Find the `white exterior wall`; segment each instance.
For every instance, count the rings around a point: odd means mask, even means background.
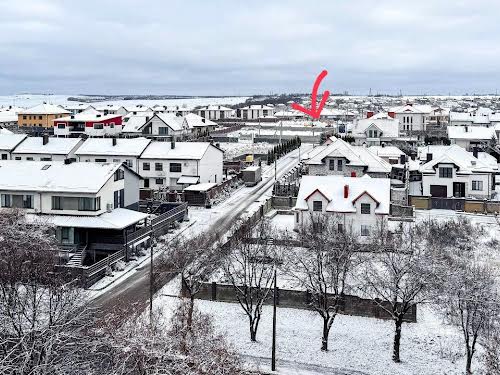
[[[386,220],[388,215],[381,215],[375,214],[376,202],[368,195],[361,196],[355,203],[356,212],[348,213],[326,211],[326,207],[328,203],[327,199],[323,195],[316,191],[308,200],[308,211],[301,210],[296,212],[295,217],[295,229],[298,229],[302,225],[307,225],[310,219],[311,214],[315,215],[319,214],[334,215],[338,217],[338,223],[342,223],[346,229],[351,228],[353,235],[360,235],[362,225],[370,226],[370,232],[373,232],[380,220]],[[371,205],[371,214],[361,214],[361,203],[367,203]],[[322,201],[323,210],[321,213],[313,211],[313,201]],[[355,200],[358,197],[349,197],[349,199]]]
[[[200,182],[202,183],[209,182],[214,183],[218,183],[222,182],[223,176],[223,152],[216,148],[210,145],[205,153],[199,163],[199,168]]]
[[[395,118],[399,121],[400,131],[406,133],[410,131],[406,129],[409,125],[412,132],[413,131],[425,131],[425,121],[426,115],[424,114],[408,113],[404,112],[402,113],[395,113]]]
[[[63,161],[68,158],[73,157],[74,157],[73,153],[69,155],[62,155],[44,154],[39,154],[17,153],[19,154],[14,153],[11,157],[12,160],[28,160],[28,158],[32,158],[34,162],[35,161],[39,161],[43,158],[51,158],[52,161]],[[20,159],[15,159],[17,158],[22,158]]]
[[[93,127],[85,127],[85,134],[86,134],[92,137],[100,137],[108,135],[116,135],[121,133],[122,131],[122,125],[115,125],[112,129],[109,124],[104,124],[103,129],[96,129]]]
[[[138,157],[134,156],[114,156],[106,154],[107,155],[79,155],[77,159],[80,162],[96,162],[97,159],[105,159],[107,162],[97,162],[99,163],[110,163],[112,162],[117,163],[122,163],[127,161],[131,162],[130,168],[139,174],[139,169]]]
[[[169,187],[173,189],[181,188],[176,185],[177,179],[183,175],[194,176],[198,176],[199,171],[198,160],[151,159],[141,159],[139,162],[139,173],[141,177],[149,179],[149,187],[152,189],[157,189],[161,187]],[[181,172],[170,172],[170,163],[181,163]],[[155,163],[162,163],[163,167],[163,171],[155,171]],[[144,170],[143,165],[145,162],[150,164],[150,170]],[[164,179],[164,184],[157,184],[155,179],[160,178]],[[175,179],[175,184],[173,180],[171,179]],[[206,182],[205,180],[200,182]]]
[[[453,182],[461,182],[465,183],[465,197],[489,198],[491,192],[492,174],[481,174],[463,175],[457,174],[456,168],[451,164],[439,164],[434,175],[423,174],[422,179],[423,196],[430,196],[430,185],[439,185],[447,187],[447,197],[453,197]],[[452,178],[439,178],[439,167],[451,167],[453,171]],[[483,191],[472,191],[472,181],[483,181]]]

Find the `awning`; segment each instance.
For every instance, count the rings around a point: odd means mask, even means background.
[[[200,176],[182,176],[177,180],[177,184],[183,185],[186,184],[190,185],[198,183],[200,178],[198,177]]]

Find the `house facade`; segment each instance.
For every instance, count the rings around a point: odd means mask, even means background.
[[[223,151],[209,143],[193,142],[151,142],[141,156],[139,162],[139,173],[143,179],[143,187],[153,189],[167,188],[171,190],[181,190],[186,184],[207,183],[220,183],[223,179]]]
[[[46,134],[41,137],[26,137],[11,153],[11,159],[15,160],[38,161],[63,161],[66,159],[74,159],[76,150],[80,147],[84,140],[80,138],[62,138],[50,137]]]
[[[223,119],[222,120],[234,117],[234,111],[230,108],[219,105],[211,105],[203,107],[196,110],[197,115],[204,118],[208,120],[213,120],[215,121]]]
[[[31,128],[52,129],[53,125],[53,121],[59,118],[64,117],[72,113],[71,112],[58,105],[48,104],[44,103],[31,108],[22,110],[18,112],[18,123],[19,127],[27,128]]]
[[[338,176],[303,176],[299,190],[296,204],[294,208],[295,214],[295,227],[297,231],[301,227],[308,224],[317,217],[327,215],[333,217],[338,231],[350,231],[354,234],[366,239],[371,236],[379,223],[388,219],[390,208],[390,179],[378,179],[374,181],[368,176],[357,178]]]
[[[252,120],[256,120],[262,118],[274,116],[274,108],[266,105],[252,105],[244,107],[238,109],[236,114],[238,118]]]
[[[0,160],[8,160],[12,159],[12,153],[18,145],[19,145],[27,138],[27,134],[4,134],[0,133]]]
[[[78,137],[84,134],[93,137],[99,137],[116,135],[122,132],[122,115],[110,114],[105,115],[98,111],[92,108],[90,108],[80,113],[57,119],[53,121],[54,125],[54,136]]]

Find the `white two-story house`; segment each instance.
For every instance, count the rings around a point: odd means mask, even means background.
[[[140,157],[139,173],[144,180],[144,187],[153,189],[164,188],[179,190],[189,185],[200,183],[220,183],[223,179],[223,151],[212,144],[199,142],[151,142]]]
[[[369,118],[360,120],[356,123],[352,131],[352,136],[354,137],[356,145],[362,145],[373,146],[380,145],[386,142],[390,142],[399,138],[399,120],[395,119],[384,113],[379,113]]]
[[[85,141],[75,153],[75,155],[80,162],[115,163],[124,163],[130,168],[137,173],[139,173],[139,158],[150,143],[151,140],[144,138],[90,138]]]
[[[11,159],[17,160],[38,161],[62,161],[66,159],[74,159],[76,150],[78,149],[83,142],[83,138],[62,138],[50,137],[46,134],[41,137],[27,137],[11,152]]]
[[[44,222],[55,227],[58,240],[64,245],[82,245],[93,250],[94,260],[109,251],[121,249],[124,242],[125,231],[145,219],[147,215],[137,212],[139,197],[140,176],[123,165],[118,163],[99,164],[95,163],[28,161],[11,161],[0,161],[0,209],[8,209],[17,208],[25,210],[30,219]]]
[[[421,157],[425,156],[425,160],[424,164],[420,166],[420,172],[422,176],[422,195],[427,196],[447,198],[451,197],[462,198],[469,198],[473,197],[483,199],[490,199],[495,185],[495,175],[498,171],[498,167],[494,158],[492,162],[487,162],[486,158],[478,158],[463,148],[456,145],[446,147],[442,146],[431,146],[422,148],[421,153]],[[422,153],[427,150],[425,155]]]
[[[332,138],[330,144],[316,147],[313,152],[309,153],[310,157],[305,163],[309,170],[309,175],[340,175],[348,177],[360,177],[366,174],[372,177],[385,178],[389,176],[392,168],[390,164],[375,154],[369,151],[366,147],[360,146],[353,146],[341,139]]]
[[[218,105],[210,105],[208,106],[202,107],[196,110],[196,113],[200,116],[209,120],[214,120],[216,121],[222,119],[226,119],[234,117],[234,110],[230,108],[224,106]]]
[[[330,215],[332,216],[339,231],[350,230],[353,234],[367,238],[372,234],[379,222],[387,219],[390,211],[390,179],[378,179],[374,180],[367,176],[356,178],[340,176],[303,176],[300,186],[295,209],[295,229],[298,230],[301,226],[308,225],[315,216]]]

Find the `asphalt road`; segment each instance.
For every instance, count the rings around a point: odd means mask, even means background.
[[[145,308],[149,300],[149,282],[150,264],[149,263],[137,269],[127,277],[127,279],[115,285],[112,284],[108,290],[94,298],[92,302],[93,307],[97,308],[100,314],[111,314],[118,309],[127,309],[135,306],[138,308]],[[205,227],[203,230],[209,230],[218,231],[221,235],[225,233],[238,218],[242,216],[251,205],[265,194],[270,191],[274,183],[274,167],[265,172],[261,183],[252,188],[243,188],[242,191],[230,196],[227,201],[220,204],[231,206],[230,210],[226,210],[227,214],[221,217]],[[294,150],[279,160],[277,164],[277,175],[278,179],[293,168],[298,162],[298,158],[299,154],[298,150]],[[173,273],[161,278],[159,288],[169,282],[174,277]],[[309,145],[302,145],[301,150],[301,154],[307,151],[312,147]],[[218,209],[215,206],[213,210]]]

